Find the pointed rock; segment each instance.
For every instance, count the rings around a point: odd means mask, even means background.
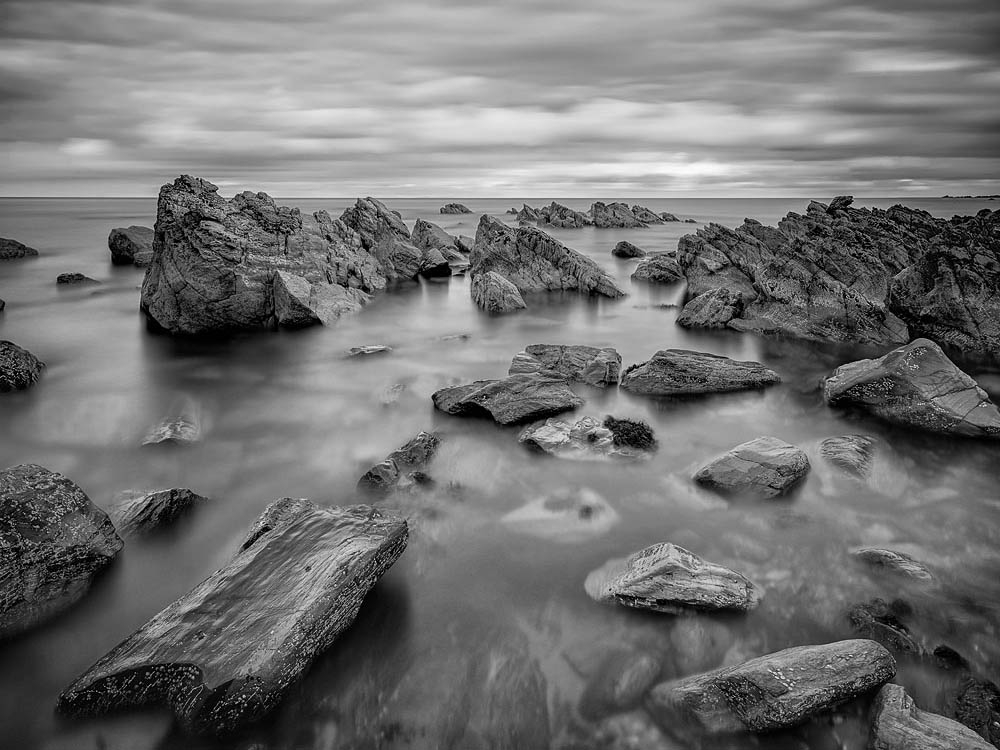
[[[501,314],[522,309],[527,307],[517,287],[505,277],[496,271],[487,271],[473,275],[471,283],[471,295],[474,302],[482,309],[491,314]]]
[[[744,300],[742,292],[722,287],[704,293],[689,301],[684,307],[676,320],[677,324],[683,327],[694,328],[724,328],[734,319],[739,318],[744,308]]]
[[[367,471],[358,482],[359,488],[383,492],[391,489],[399,484],[404,471],[422,470],[433,458],[440,444],[440,434],[422,431],[403,446],[389,454],[384,460]]]
[[[647,226],[635,216],[627,204],[618,202],[607,204],[600,202],[595,202],[592,206],[590,212],[595,226],[601,228],[637,228]]]
[[[125,536],[137,536],[151,533],[171,524],[198,505],[207,501],[206,497],[200,495],[186,488],[173,488],[165,490],[140,494],[127,498],[111,511],[119,532]]]

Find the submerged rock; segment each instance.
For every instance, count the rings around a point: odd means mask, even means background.
[[[870,750],[989,750],[993,747],[970,729],[955,721],[940,715],[920,710],[901,685],[887,684],[880,689],[872,706],[871,738],[869,744]]]
[[[508,374],[512,375],[517,374],[542,372],[568,380],[580,382],[599,387],[611,386],[618,383],[621,369],[621,357],[613,347],[600,348],[582,345],[533,344],[513,357]]]
[[[614,433],[593,417],[585,416],[573,423],[551,418],[540,424],[531,425],[523,430],[519,437],[519,442],[536,448],[556,457],[574,460],[601,460],[613,458],[627,460],[637,460],[646,458],[650,455],[649,451],[626,445],[615,444]]]
[[[738,318],[742,313],[744,305],[743,293],[723,287],[703,293],[689,301],[684,307],[676,320],[677,324],[683,327],[720,328],[726,327],[734,318]]]
[[[599,601],[613,601],[631,607],[675,614],[691,610],[732,610],[745,612],[756,607],[762,597],[762,592],[755,584],[738,572],[704,560],[685,549],[669,543],[660,543],[648,547],[625,558],[611,560],[587,576],[584,587],[590,596]]]
[[[612,256],[625,259],[646,257],[647,253],[643,250],[630,242],[623,240],[617,243],[611,252]]]
[[[879,359],[857,361],[840,366],[824,382],[824,397],[831,406],[845,404],[857,406],[893,423],[946,434],[974,437],[1000,437],[1000,411],[974,380],[952,363],[935,343],[926,339],[917,340],[893,350]]]
[[[877,443],[873,438],[862,435],[849,435],[826,438],[820,444],[820,453],[822,457],[845,472],[858,478],[867,478],[870,474],[875,450]]]
[[[439,214],[467,214],[473,212],[467,207],[460,203],[447,203],[439,209]]]
[[[484,380],[465,385],[444,388],[431,395],[437,409],[456,416],[489,416],[497,422],[506,425],[535,421],[583,406],[584,401],[572,391],[564,380],[544,374],[518,374],[499,380]]]
[[[152,262],[154,234],[153,228],[137,225],[133,225],[126,228],[112,228],[108,238],[108,244],[113,265],[134,265],[140,267],[146,267]]]
[[[797,725],[844,702],[855,698],[885,683],[895,675],[895,660],[885,648],[873,641],[860,639],[841,641],[822,645],[793,647],[750,660],[742,664],[659,684],[648,695],[646,705],[660,725],[669,731],[682,731],[685,724],[692,724],[712,734],[744,731],[765,732]]]
[[[407,544],[407,522],[364,505],[329,508],[287,498],[270,505],[231,562],[149,620],[71,684],[59,697],[58,711],[71,716],[94,716],[117,710],[154,703],[169,706],[185,730],[205,734],[225,734],[261,718],[277,705],[291,684],[305,673],[316,656],[328,647],[354,621],[366,594],[400,555]]]
[[[698,483],[723,493],[736,494],[748,494],[763,497],[775,497],[787,492],[805,477],[811,466],[804,451],[775,437],[762,436],[736,446],[697,471],[693,478]]]
[[[862,547],[851,551],[852,555],[870,565],[887,571],[913,579],[923,581],[933,581],[933,576],[929,569],[922,563],[905,553],[882,548],[870,547]]]
[[[519,532],[563,543],[576,543],[604,535],[620,521],[619,516],[603,497],[589,488],[571,487],[558,490],[546,496],[532,501],[508,513],[501,518],[502,523]]]
[[[403,446],[389,454],[384,460],[367,471],[358,482],[359,488],[380,491],[386,491],[398,485],[405,470],[413,471],[422,470],[433,458],[440,444],[440,434],[422,431]]]
[[[505,277],[494,270],[473,275],[471,283],[471,295],[474,302],[485,311],[492,314],[500,314],[526,308],[526,305],[517,287]]]
[[[189,397],[183,397],[176,400],[168,411],[168,415],[151,427],[142,441],[142,445],[151,445],[165,443],[182,445],[200,441],[202,432],[201,421],[201,407],[195,400]]]
[[[642,260],[636,267],[631,276],[632,280],[653,283],[673,283],[683,279],[683,275],[675,257],[665,253],[650,256]]]
[[[30,352],[11,342],[6,340],[0,342],[0,392],[6,392],[26,389],[33,385],[39,378],[44,364]]]
[[[172,488],[164,490],[136,495],[127,499],[112,510],[112,514],[119,532],[125,536],[141,535],[151,533],[171,524],[195,507],[209,499],[186,488]]]
[[[590,211],[594,226],[601,228],[630,228],[645,227],[644,223],[637,218],[627,204],[618,202],[607,204],[600,202],[594,202]]]
[[[7,260],[28,257],[37,256],[39,251],[12,239],[0,238],[0,260]]]
[[[714,354],[675,349],[657,351],[649,361],[633,365],[626,369],[621,378],[621,387],[626,390],[644,395],[657,396],[679,396],[763,388],[781,382],[780,376],[760,363],[749,361],[738,361]]]
[[[57,275],[56,283],[62,285],[85,284],[98,284],[100,282],[81,273],[75,272],[68,272]]]
[[[0,638],[16,635],[50,618],[75,603],[85,595],[96,575],[113,561],[124,545],[106,514],[94,505],[80,487],[64,476],[34,464],[23,464],[0,471],[0,579]]]
[[[848,612],[848,618],[854,630],[860,635],[878,642],[893,651],[901,653],[920,654],[923,649],[910,633],[902,618],[911,614],[912,610],[906,602],[898,599],[888,603],[879,597],[870,601],[853,605]]]

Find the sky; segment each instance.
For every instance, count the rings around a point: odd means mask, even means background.
[[[280,196],[484,197],[755,196],[884,196],[1000,193],[1000,0],[770,0],[752,3],[733,0],[430,0],[421,3],[398,0],[0,0],[0,196],[150,196],[180,173],[206,177],[228,194],[251,188]]]

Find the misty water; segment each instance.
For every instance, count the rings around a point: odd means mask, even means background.
[[[188,487],[212,500],[162,535],[128,541],[120,558],[77,606],[25,635],[0,644],[0,746],[21,748],[356,747],[514,747],[547,721],[555,747],[599,747],[593,712],[579,709],[595,671],[587,667],[615,644],[637,644],[662,658],[662,679],[694,673],[791,646],[854,637],[847,608],[876,597],[908,603],[903,621],[927,652],[944,643],[964,655],[979,676],[995,678],[1000,664],[1000,499],[997,445],[909,432],[823,404],[819,379],[843,362],[882,352],[724,332],[687,331],[674,324],[684,288],[631,283],[635,262],[614,259],[609,250],[624,238],[649,251],[667,250],[696,225],[674,224],[634,230],[579,229],[550,232],[604,266],[630,294],[622,300],[589,299],[574,294],[529,296],[527,312],[492,318],[473,306],[465,276],[410,284],[378,296],[364,311],[333,326],[199,341],[150,333],[138,308],[143,270],[111,266],[105,238],[113,226],[154,223],[155,200],[54,200],[0,199],[0,234],[39,248],[40,257],[0,264],[0,336],[29,349],[48,365],[40,382],[28,391],[0,395],[0,466],[32,462],[67,475],[105,510],[126,490]],[[445,442],[428,470],[437,484],[378,502],[412,517],[410,547],[369,596],[355,624],[311,669],[264,722],[227,742],[188,738],[173,729],[167,712],[136,712],[89,721],[62,719],[52,711],[60,690],[137,627],[230,559],[252,521],[276,497],[304,497],[335,506],[370,500],[355,489],[362,473],[421,430],[439,430]],[[660,446],[652,460],[639,463],[565,461],[529,451],[516,440],[520,429],[436,412],[430,394],[445,385],[504,376],[513,355],[533,342],[614,346],[626,365],[647,359],[658,349],[678,347],[761,361],[781,374],[784,383],[768,390],[683,400],[658,400],[573,384],[588,403],[576,413],[638,418],[653,426]],[[766,590],[761,606],[748,615],[681,618],[596,603],[582,589],[585,576],[605,561],[666,540],[747,574]],[[727,500],[696,487],[689,477],[716,454],[759,435],[774,435],[807,450],[813,467],[806,481],[790,496],[770,501]],[[555,491],[595,491],[616,510],[617,524],[581,539],[550,538],[500,521],[507,512]],[[759,738],[743,736],[704,747],[862,748],[868,740],[865,699],[800,728]],[[804,199],[716,200],[636,200],[656,210],[734,226],[747,216],[772,224],[788,210],[805,210]],[[944,713],[960,678],[929,660],[900,655],[897,679],[923,708]],[[882,439],[870,481],[853,481],[832,468],[817,453],[820,439],[856,432]],[[204,441],[190,448],[139,447],[146,430],[186,396],[201,405]],[[439,216],[443,199],[388,200],[408,222],[425,217],[453,234],[474,235],[479,213],[501,214],[518,200],[469,200],[473,215]],[[918,584],[864,567],[848,551],[872,543],[910,552],[934,571],[934,584]],[[904,201],[940,216],[973,213],[989,203],[942,200]],[[997,373],[981,363],[960,363],[996,395]],[[286,201],[337,216],[350,200]],[[365,344],[389,344],[392,353],[348,359],[346,349]],[[56,287],[55,276],[80,271],[102,284]],[[493,731],[493,744],[466,726]],[[561,200],[583,211],[591,200]],[[896,200],[857,201],[886,208]],[[700,747],[696,734],[679,746]]]

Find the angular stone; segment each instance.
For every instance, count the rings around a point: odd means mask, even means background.
[[[892,651],[920,655],[923,650],[920,645],[914,638],[902,618],[912,613],[912,609],[906,602],[897,599],[889,603],[880,598],[875,598],[870,601],[852,605],[848,612],[848,618],[853,628],[859,635],[876,641]]]
[[[358,482],[359,488],[377,491],[386,491],[398,485],[404,471],[422,470],[433,458],[440,444],[440,434],[422,431],[403,446],[389,454],[384,460],[367,471]]]
[[[902,686],[887,683],[880,689],[872,706],[871,736],[868,747],[872,750],[992,750],[992,746],[971,730],[958,722],[937,714],[920,710]]]
[[[626,390],[644,395],[657,396],[679,396],[763,388],[781,382],[780,376],[760,363],[749,361],[738,361],[714,354],[675,349],[657,351],[649,361],[629,366],[621,376],[621,387]]]
[[[564,380],[541,374],[511,375],[503,380],[484,380],[465,385],[444,388],[431,395],[436,408],[456,416],[487,416],[504,425],[535,421],[583,406],[584,401],[572,391]]]
[[[645,227],[644,223],[637,218],[627,204],[618,202],[607,204],[595,201],[592,205],[590,212],[595,226],[601,228],[632,228]]]
[[[644,224],[660,224],[664,222],[664,220],[662,216],[641,205],[632,205],[631,211],[637,220],[641,221]]]
[[[621,367],[621,357],[615,349],[610,347],[600,348],[582,345],[567,345],[535,344],[529,346],[513,358],[508,374],[544,372],[567,380],[576,381],[599,387],[604,387],[618,384]]]
[[[288,328],[300,328],[320,323],[328,325],[337,321],[341,316],[359,311],[369,301],[370,296],[360,290],[348,288],[334,284],[323,283],[313,284],[304,277],[282,271],[276,271],[273,280],[273,296],[274,314],[278,324]]]
[[[611,252],[612,256],[625,259],[645,257],[647,253],[643,250],[630,242],[623,240],[617,243]]]
[[[526,305],[517,287],[510,281],[499,273],[493,270],[473,275],[471,283],[471,295],[474,302],[485,311],[492,314],[500,314],[526,308]]]
[[[378,344],[376,345],[363,345],[350,348],[347,352],[347,356],[353,358],[364,357],[390,353],[393,351],[392,347],[385,345]]]
[[[12,239],[0,238],[0,260],[6,260],[37,256],[39,251]]]
[[[670,254],[663,253],[649,256],[641,261],[636,267],[631,276],[632,280],[652,283],[673,283],[684,279],[682,271],[675,257]]]
[[[577,228],[592,225],[592,220],[588,214],[576,211],[553,201],[549,206],[544,208],[539,211],[540,216],[537,222],[539,226],[553,226],[559,228]]]
[[[852,555],[874,567],[880,568],[895,574],[922,581],[933,581],[933,576],[929,569],[922,563],[905,553],[882,548],[864,547],[851,550]]]
[[[342,212],[341,221],[359,234],[361,246],[377,259],[386,278],[391,282],[412,279],[418,276],[449,276],[452,270],[438,248],[418,248],[412,242],[410,233],[402,219],[378,200],[368,197],[356,201],[355,205]]]
[[[44,364],[30,352],[9,341],[3,340],[0,344],[0,392],[5,392],[28,389],[39,379]]]
[[[125,228],[113,228],[107,239],[113,265],[134,265],[140,267],[145,267],[151,264],[153,253],[154,230],[149,227],[134,225]]]
[[[763,436],[736,446],[697,471],[693,478],[697,482],[722,493],[733,494],[749,494],[761,497],[773,497],[784,494],[804,478],[810,469],[810,463],[804,451],[775,437]]]
[[[172,488],[170,489],[135,495],[126,499],[111,511],[119,532],[125,536],[144,535],[158,530],[173,523],[180,517],[208,499],[186,488]]]
[[[676,320],[677,324],[683,327],[712,328],[724,328],[735,318],[741,317],[744,305],[743,293],[722,287],[704,293],[687,302]]]

